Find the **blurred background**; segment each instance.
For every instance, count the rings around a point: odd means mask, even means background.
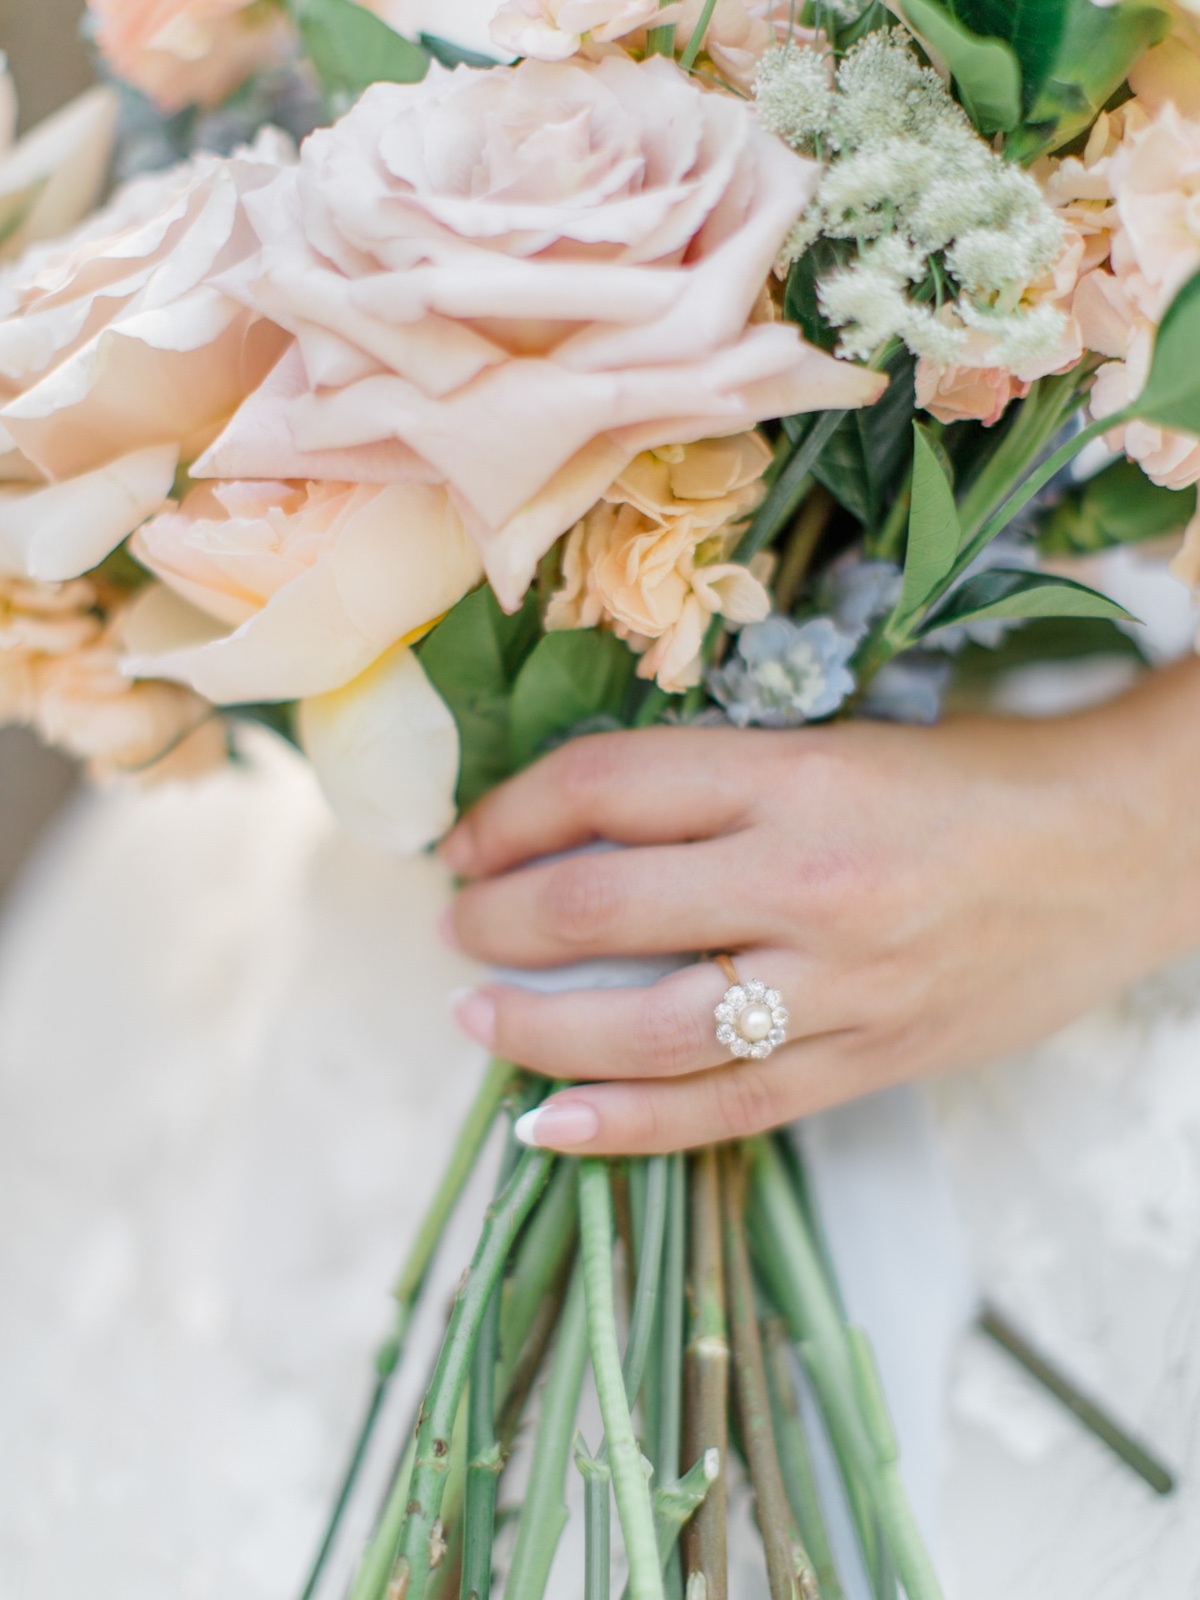
[[[19,93],[22,130],[34,124],[85,88],[93,77],[89,52],[79,32],[83,0],[0,0],[0,49],[7,54]],[[76,775],[71,763],[59,754],[46,749],[25,729],[0,728],[0,896],[5,893],[45,825],[52,819],[75,787]]]

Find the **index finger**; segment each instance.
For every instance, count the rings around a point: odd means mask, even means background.
[[[757,733],[718,729],[656,728],[591,735],[561,747],[486,796],[463,818],[439,848],[443,859],[459,876],[480,877],[501,873],[532,859],[568,850],[598,839],[631,845],[665,844],[712,837],[736,826],[748,808],[744,769],[747,745],[763,737]]]

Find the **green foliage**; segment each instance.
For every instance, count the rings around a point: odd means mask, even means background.
[[[419,37],[420,44],[430,57],[448,68],[464,65],[472,68],[485,69],[496,65],[494,58],[466,49],[436,35],[421,33]]]
[[[549,744],[585,724],[595,724],[598,718],[618,718],[624,709],[634,675],[635,658],[628,646],[611,634],[590,630],[573,630],[546,634],[530,655],[516,680],[511,707],[511,758],[517,767],[533,761]]]
[[[457,798],[460,809],[464,810],[513,771],[511,748],[512,693],[521,669],[540,635],[536,601],[531,594],[515,617],[504,614],[489,587],[483,586],[461,600],[418,648],[422,665],[454,716],[459,730],[462,754]]]
[[[885,369],[891,382],[876,404],[848,412],[822,451],[812,469],[814,477],[869,531],[876,527],[908,459],[909,426],[915,411],[915,360],[903,348],[894,355]]]
[[[1117,622],[1105,619],[1078,619],[1046,618],[1031,621],[1007,633],[996,647],[968,643],[954,658],[954,688],[970,696],[986,691],[1000,678],[1013,671],[1050,662],[1071,662],[1101,657],[1123,659],[1144,667],[1148,662],[1136,639]]]
[[[1200,362],[1196,355],[1200,348],[1200,273],[1196,273],[1181,289],[1169,307],[1158,332],[1150,374],[1147,383],[1131,409],[1136,417],[1170,428],[1200,435]]]
[[[1048,618],[1101,618],[1135,621],[1127,611],[1106,596],[1073,581],[1044,574],[995,568],[967,579],[952,593],[948,601],[919,631],[919,637],[926,637],[945,627],[986,620]]]
[[[222,708],[222,714],[231,721],[254,724],[268,729],[286,742],[299,749],[299,740],[296,729],[296,714],[297,706],[295,702],[270,703],[264,702],[232,705]]]
[[[1067,495],[1051,513],[1039,533],[1038,545],[1043,555],[1056,556],[1090,553],[1125,544],[1133,544],[1165,536],[1183,528],[1197,511],[1197,488],[1175,491],[1153,484],[1136,464],[1122,458]]]
[[[1026,126],[1009,145],[1009,155],[1026,162],[1046,150],[1059,148],[1084,131],[1123,84],[1132,65],[1144,51],[1163,38],[1170,24],[1168,12],[1155,0],[1125,0],[1113,7],[1100,7],[1091,0],[1073,0],[1068,10],[1067,26],[1058,54],[1029,110]]]
[[[402,37],[372,13],[352,0],[288,0],[289,10],[299,30],[302,45],[315,70],[329,103],[336,110],[350,105],[375,81],[413,83],[421,81],[427,72],[429,56],[421,46]]]
[[[1022,67],[1011,45],[1001,38],[982,38],[933,0],[900,0],[899,11],[917,37],[945,61],[955,80],[960,99],[977,127],[986,134],[1014,129],[1022,115]]]
[[[952,489],[927,430],[919,424],[914,424],[913,474],[907,545],[902,591],[897,611],[899,620],[911,618],[937,591],[953,567],[961,545],[961,529]]]
[[[839,333],[826,321],[821,312],[817,292],[818,284],[849,259],[851,254],[848,245],[822,237],[818,239],[790,267],[784,292],[784,317],[798,325],[807,342],[830,353],[838,341]]]
[[[1003,40],[1010,46],[1019,63],[1027,105],[1031,104],[1056,62],[1066,33],[1069,17],[1078,0],[950,0],[956,19],[981,38]],[[1083,0],[1089,6],[1093,0]]]

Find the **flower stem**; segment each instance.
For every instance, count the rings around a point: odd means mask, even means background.
[[[823,535],[836,508],[836,502],[830,493],[817,485],[805,498],[791,536],[785,547],[773,586],[776,610],[786,614],[791,612]]]
[[[489,1210],[473,1262],[457,1298],[419,1426],[409,1514],[400,1540],[399,1554],[393,1571],[390,1600],[425,1600],[433,1561],[441,1531],[440,1514],[449,1464],[450,1440],[480,1327],[516,1235],[545,1187],[556,1158],[546,1152],[532,1149],[525,1154],[504,1193]]]
[[[1072,1412],[1083,1425],[1112,1451],[1157,1494],[1165,1496],[1173,1492],[1175,1480],[1169,1469],[1093,1400],[1086,1396],[1062,1373],[1030,1344],[995,1307],[985,1306],[979,1318],[980,1329],[1003,1349],[1037,1382]]]
[[[585,1600],[610,1600],[610,1522],[612,1473],[607,1460],[591,1458],[580,1435],[574,1459],[585,1483]]]
[[[522,1600],[542,1600],[557,1548],[567,1521],[564,1486],[588,1350],[588,1332],[582,1269],[577,1262],[563,1308],[552,1365],[541,1398],[532,1465],[521,1512],[515,1550],[505,1592]]]
[[[623,1375],[627,1400],[631,1410],[635,1407],[640,1393],[658,1305],[667,1216],[669,1170],[667,1156],[654,1156],[645,1161],[645,1204],[638,1241],[637,1274],[623,1362]]]
[[[948,578],[926,611],[930,609],[995,537],[1004,530],[1036,495],[1091,442],[1127,421],[1132,414],[1131,410],[1094,421],[1074,435],[1038,467],[1010,494],[973,537],[967,540]]]
[[[777,1454],[745,1227],[747,1176],[746,1154],[742,1147],[726,1146],[720,1153],[725,1262],[733,1362],[734,1387],[740,1424],[740,1436],[754,1493],[772,1600],[819,1600],[814,1570],[797,1529],[785,1488]]]
[[[897,1465],[894,1443],[864,1335],[845,1326],[822,1266],[820,1257],[777,1150],[769,1140],[750,1141],[756,1251],[770,1290],[802,1352],[853,1502],[859,1488],[865,1492],[908,1600],[942,1600],[941,1588],[909,1507]]]
[[[683,1350],[685,1323],[687,1231],[687,1193],[686,1158],[681,1152],[670,1156],[667,1232],[657,1334],[657,1359],[654,1365],[655,1395],[652,1436],[658,1484],[669,1484],[678,1478],[680,1469],[683,1386]],[[682,1559],[677,1540],[671,1548],[664,1575],[668,1598],[683,1596]]]
[[[720,1475],[685,1532],[684,1560],[689,1596],[700,1590],[706,1600],[727,1600],[727,1498],[726,1475],[729,1349],[727,1335],[721,1233],[719,1176],[716,1150],[706,1148],[691,1158],[691,1264],[692,1326],[685,1360],[686,1380],[685,1450],[692,1459],[702,1458],[711,1448],[720,1451]]]
[[[716,4],[716,0],[706,0],[695,28],[691,34],[687,45],[680,58],[680,67],[687,72],[693,67],[702,47]]]
[[[300,1600],[312,1600],[331,1553],[381,1413],[391,1379],[401,1359],[411,1323],[421,1299],[433,1261],[447,1225],[496,1118],[516,1079],[516,1069],[507,1062],[493,1061],[461,1127],[448,1164],[407,1256],[393,1293],[397,1304],[392,1332],[376,1354],[376,1380]]]
[[[579,1165],[581,1246],[593,1371],[605,1430],[615,1496],[629,1564],[631,1600],[663,1600],[652,1504],[626,1395],[617,1332],[612,1273],[613,1239],[613,1209],[608,1164],[602,1160],[588,1158]]]
[[[416,1454],[415,1435],[410,1440],[390,1491],[377,1529],[362,1555],[350,1594],[350,1600],[379,1600],[383,1596],[394,1559],[405,1517]]]
[[[464,1545],[461,1600],[490,1600],[496,1495],[503,1459],[495,1424],[495,1387],[499,1334],[500,1290],[498,1286],[488,1302],[472,1360],[468,1401],[468,1459],[464,1519]]]
[[[777,457],[781,468],[735,551],[734,559],[744,563],[771,541],[795,514],[809,489],[811,470],[847,413],[843,411],[827,411],[818,415],[799,443],[794,443],[786,433],[782,435]]]
[[[785,1326],[779,1316],[769,1316],[762,1330],[768,1388],[781,1471],[797,1525],[812,1559],[821,1600],[844,1600],[833,1559],[829,1535],[817,1488],[815,1472],[797,1405]]]

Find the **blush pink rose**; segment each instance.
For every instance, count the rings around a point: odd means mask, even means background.
[[[284,57],[291,43],[291,29],[283,8],[266,0],[87,0],[97,44],[115,75],[145,92],[163,111],[174,112],[192,104],[216,105],[254,73]]]
[[[391,647],[415,640],[483,578],[477,553],[442,486],[255,482],[201,485],[180,506],[155,518],[138,530],[131,547],[136,557],[182,600],[214,623],[199,630],[183,609],[159,605],[154,647],[130,658],[128,672],[184,682],[216,704],[290,700],[329,693],[357,678]]]
[[[306,141],[297,171],[282,174],[249,202],[262,250],[222,280],[231,293],[295,333],[295,346],[196,468],[207,476],[445,481],[503,605],[518,606],[541,556],[643,449],[738,432],[769,416],[872,403],[885,380],[808,346],[794,327],[753,318],[779,246],[814,190],[819,171],[760,129],[744,102],[702,92],[662,57],[639,64],[618,53],[595,62],[528,63],[483,72],[433,70],[421,85],[376,84],[341,122]]]
[[[275,364],[286,340],[281,332],[212,285],[211,278],[235,263],[257,243],[242,210],[247,193],[271,179],[288,155],[280,138],[265,136],[253,152],[226,162],[209,157],[126,186],[104,209],[65,240],[35,248],[0,273],[0,571],[54,582],[75,577],[93,568],[168,496],[179,463],[188,461],[213,438],[241,400]]]

